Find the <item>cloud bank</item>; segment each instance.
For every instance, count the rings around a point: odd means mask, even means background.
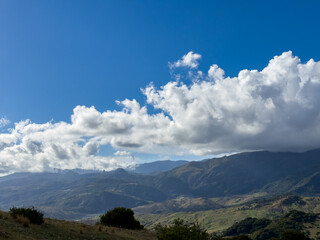
[[[184,68],[194,80],[188,84],[178,79],[158,88],[151,84],[141,91],[146,96],[146,104],[142,105],[135,100],[126,99],[118,103],[121,107],[121,111],[109,110],[100,113],[94,107],[78,106],[73,109],[70,122],[48,122],[44,124],[37,124],[27,120],[16,123],[14,128],[5,133],[0,134],[0,172],[27,171],[48,171],[55,168],[113,169],[131,164],[134,159],[131,153],[173,154],[178,155],[190,154],[203,155],[250,150],[293,151],[301,151],[320,147],[320,63],[313,60],[303,63],[289,51],[273,58],[262,71],[252,70],[243,70],[235,77],[226,77],[224,70],[213,64],[205,75],[198,70],[201,55],[190,52],[174,63],[169,64],[170,68]],[[110,156],[99,156],[99,150],[106,145],[111,145],[116,152]],[[158,111],[147,111],[152,108]]]

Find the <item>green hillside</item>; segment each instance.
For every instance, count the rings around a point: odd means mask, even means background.
[[[293,195],[268,198],[260,198],[252,200],[253,196],[249,196],[235,197],[234,199],[230,198],[216,198],[211,200],[220,203],[224,207],[218,209],[203,211],[196,211],[172,212],[159,214],[151,213],[148,214],[145,212],[139,215],[139,208],[134,209],[136,213],[138,220],[148,228],[152,229],[156,224],[160,223],[166,225],[172,223],[173,219],[177,218],[181,218],[189,222],[198,222],[202,226],[210,233],[217,232],[221,232],[236,223],[248,217],[257,218],[262,218],[275,219],[292,210],[298,210],[306,212],[320,213],[320,197],[301,197]]]
[[[313,239],[318,239],[319,231],[315,234],[310,232],[311,228],[313,230],[319,229],[319,214],[311,213],[307,213],[300,211],[295,210],[291,210],[290,212],[284,214],[278,218],[272,220],[265,218],[255,218],[249,217],[239,222],[237,222],[227,229],[220,235],[227,237],[241,235],[249,235],[252,239],[257,240],[267,240],[271,239],[278,238],[285,232],[291,231],[303,233],[297,238],[288,238],[293,240],[296,239],[300,240],[308,238],[305,237],[310,237]]]

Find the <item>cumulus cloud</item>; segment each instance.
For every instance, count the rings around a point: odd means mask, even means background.
[[[192,51],[190,51],[190,52],[183,56],[182,59],[179,60],[173,63],[171,63],[168,65],[172,68],[182,67],[197,68],[199,64],[199,62],[198,62],[201,58],[202,56],[199,54],[195,53]]]
[[[37,124],[27,120],[15,123],[15,127],[6,133],[0,134],[0,172],[19,171],[41,171],[58,168],[110,169],[132,165],[134,160],[131,153],[141,152],[146,153],[183,155],[188,154],[203,155],[266,149],[276,151],[301,151],[320,147],[320,63],[313,60],[303,63],[289,51],[273,58],[262,71],[252,70],[243,70],[235,77],[225,77],[225,72],[215,64],[210,67],[206,76],[187,84],[182,81],[171,81],[159,88],[151,84],[142,91],[146,98],[146,105],[142,105],[135,100],[126,99],[117,103],[121,106],[121,111],[109,110],[100,113],[93,107],[79,106],[75,107],[71,116],[71,122],[64,122]],[[175,63],[175,67],[186,66],[197,69],[200,55],[191,52]],[[116,150],[112,156],[101,156],[98,151],[107,145],[111,146]],[[156,109],[157,111],[148,112],[147,107]]]
[[[224,70],[218,67],[218,65],[214,64],[210,67],[210,68],[208,72],[208,77],[213,80],[221,80],[223,79],[225,74]]]

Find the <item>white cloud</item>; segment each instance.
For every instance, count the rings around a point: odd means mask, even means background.
[[[192,51],[190,51],[190,52],[182,57],[182,59],[178,60],[179,61],[173,63],[169,63],[169,65],[171,68],[176,67],[184,67],[197,68],[199,64],[199,62],[198,62],[201,58],[202,56],[199,54],[195,53]]]
[[[114,154],[114,155],[119,156],[132,156],[132,154],[130,152],[126,151],[116,151]]]
[[[5,126],[11,122],[7,119],[5,118],[0,118],[0,128],[4,127]]]
[[[218,65],[214,64],[210,67],[210,68],[208,72],[208,77],[211,79],[216,80],[218,81],[223,79],[225,74],[224,70],[218,67]]]
[[[207,75],[187,85],[181,81],[172,81],[158,88],[151,84],[142,91],[148,101],[146,106],[141,106],[136,100],[125,100],[117,103],[122,107],[122,111],[111,111],[99,112],[93,107],[78,106],[74,108],[70,123],[64,122],[37,124],[27,120],[16,123],[14,128],[8,132],[0,134],[0,173],[14,171],[40,171],[58,168],[112,169],[118,167],[124,167],[133,164],[132,152],[181,155],[188,154],[200,155],[263,149],[299,151],[320,147],[320,63],[313,60],[303,63],[289,51],[273,58],[262,71],[252,70],[243,70],[235,77],[224,77],[224,71],[216,65],[211,66]],[[116,152],[111,156],[100,156],[98,151],[106,145],[112,146]],[[197,63],[190,59],[200,59],[191,57],[188,61],[187,54],[182,59],[178,65],[186,64],[190,67],[197,67]],[[148,113],[147,106],[155,108],[157,113]]]

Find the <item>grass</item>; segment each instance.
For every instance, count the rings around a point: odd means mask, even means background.
[[[92,226],[84,223],[60,220],[45,218],[45,223],[41,225],[37,225],[31,224],[27,227],[25,227],[10,216],[8,213],[0,211],[0,239],[29,240],[48,240],[53,239],[70,240],[75,239],[98,240],[147,240],[151,240],[156,239],[155,233],[148,230],[132,230],[122,229],[97,225]]]
[[[224,230],[229,227],[236,222],[248,217],[252,217],[261,218],[268,216],[269,217],[274,217],[265,210],[240,210],[234,207],[223,209],[205,211],[193,212],[183,212],[168,214],[152,214],[141,216],[137,216],[137,219],[148,228],[153,228],[156,224],[160,223],[164,225],[173,224],[173,219],[178,218],[184,219],[187,222],[191,223],[196,222],[200,224],[209,233],[218,232]]]
[[[275,219],[287,212],[291,210],[298,210],[308,212],[320,213],[320,197],[303,197],[304,205],[293,202],[289,204],[283,204],[283,200],[287,197],[276,197],[270,200],[254,200],[256,196],[229,197],[214,200],[225,207],[213,210],[191,212],[181,212],[158,214],[154,214],[134,215],[147,229],[153,229],[156,224],[160,223],[164,225],[172,224],[174,219],[180,218],[190,223],[199,223],[209,233],[216,232],[220,232],[231,226],[236,222],[238,222],[248,217]],[[151,240],[156,239],[155,232],[147,230],[138,231],[114,228],[104,226],[84,224],[79,222],[50,219],[46,218],[43,225],[35,225],[31,224],[27,227],[23,227],[22,224],[13,219],[7,212],[0,212],[0,239],[31,239],[85,239],[89,240],[94,239],[114,239]],[[320,220],[314,223],[306,225],[306,229],[310,232],[310,236],[320,237]],[[91,223],[96,222],[92,219]]]
[[[197,222],[209,233],[220,232],[231,226],[236,222],[238,222],[248,217],[274,219],[291,210],[298,210],[308,212],[320,213],[320,197],[302,197],[303,201],[305,201],[306,205],[300,205],[293,203],[289,205],[283,205],[282,202],[285,198],[276,198],[266,202],[252,201],[251,197],[246,198],[229,198],[217,199],[217,202],[224,205],[225,207],[220,209],[194,212],[183,212],[159,214],[152,214],[136,215],[137,218],[146,228],[153,229],[157,223],[164,225],[172,224],[174,218],[181,218],[190,223]],[[319,232],[318,236],[320,236],[320,229]]]

